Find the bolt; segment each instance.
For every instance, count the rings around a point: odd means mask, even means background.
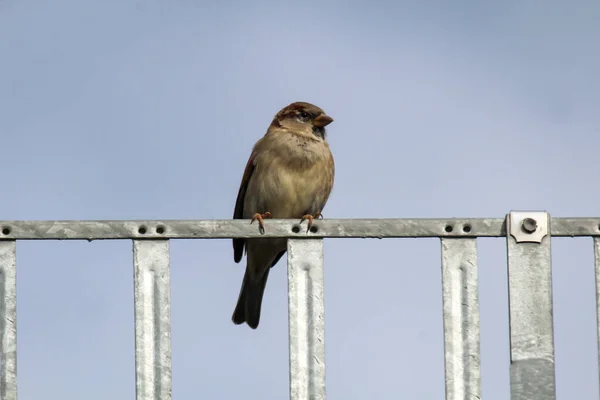
[[[528,217],[523,220],[521,225],[522,229],[524,232],[529,234],[534,233],[537,229],[538,225],[536,220]]]

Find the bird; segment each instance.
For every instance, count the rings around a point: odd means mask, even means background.
[[[283,108],[276,114],[263,137],[258,140],[254,146],[245,168],[235,204],[233,219],[251,219],[250,223],[257,221],[259,230],[264,232],[264,218],[291,219],[300,218],[300,223],[307,220],[309,230],[314,219],[322,218],[322,212],[333,188],[335,169],[333,156],[326,138],[326,127],[334,120],[320,108],[307,102],[294,102]],[[246,324],[256,330],[259,324],[263,297],[270,269],[280,260],[287,250],[287,238],[233,238],[234,262],[240,263],[245,249],[247,258],[245,271],[237,302],[232,317],[232,322],[236,325]]]

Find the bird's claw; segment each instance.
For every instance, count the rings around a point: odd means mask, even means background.
[[[323,217],[321,213],[319,212],[317,212],[317,213],[313,215],[307,214],[303,216],[300,222],[301,224],[304,220],[308,220],[307,233],[309,232],[312,226],[313,222],[314,219],[318,219]]]
[[[263,219],[267,219],[272,218],[272,214],[270,212],[266,212],[262,214],[260,213],[256,213],[251,220],[250,224],[251,224],[256,220],[258,221],[259,225],[259,231],[262,235],[265,232]]]

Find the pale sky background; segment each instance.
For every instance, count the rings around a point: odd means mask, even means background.
[[[231,219],[240,179],[253,143],[262,136],[276,111],[293,101],[315,102],[336,120],[327,131],[336,162],[336,184],[324,214],[326,218],[413,217],[502,217],[512,209],[545,209],[555,216],[600,216],[598,175],[600,136],[600,4],[597,0],[549,1],[248,2],[88,0],[0,1],[0,151],[3,172],[0,187],[0,219]],[[333,240],[325,240],[327,385],[328,399],[442,399],[444,394],[440,253],[439,239]],[[134,399],[134,361],[132,257],[130,240],[105,242],[18,242],[18,372],[20,399]],[[230,322],[245,264],[234,264],[230,240],[172,241],[173,399],[285,399],[288,395],[286,261],[280,262],[270,276],[258,331]],[[553,239],[553,258],[557,390],[560,399],[598,399],[592,239]],[[488,400],[509,398],[508,315],[505,240],[489,239],[479,241],[483,397]]]

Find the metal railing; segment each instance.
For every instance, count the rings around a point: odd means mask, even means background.
[[[441,238],[446,399],[481,399],[477,237],[505,237],[507,241],[511,363],[510,368],[511,398],[515,400],[556,399],[555,382],[550,237],[594,237],[597,313],[600,313],[600,218],[551,218],[546,212],[510,212],[505,219],[397,219],[317,220],[309,232],[295,220],[267,220],[264,235],[246,220],[126,221],[0,221],[0,400],[17,400],[16,307],[16,240],[81,240],[132,239],[134,256],[136,396],[138,400],[171,400],[170,281],[169,258],[169,239],[288,237],[288,284],[290,379],[290,399],[325,399],[325,369],[323,259],[323,238]]]

